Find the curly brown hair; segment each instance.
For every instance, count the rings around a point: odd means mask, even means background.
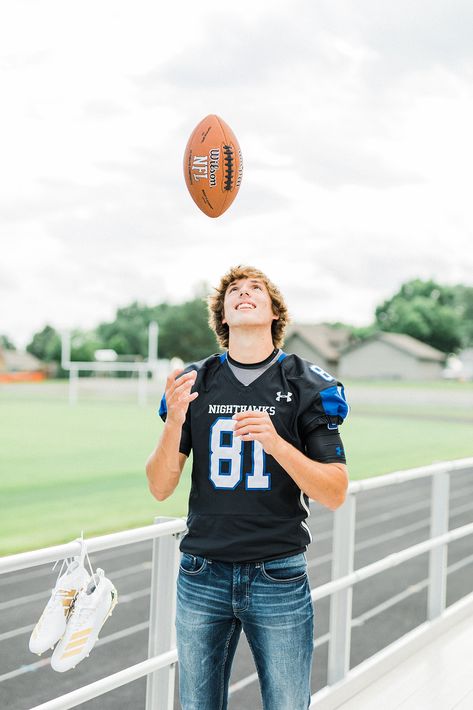
[[[271,325],[272,339],[275,347],[281,347],[284,342],[284,335],[287,325],[292,321],[283,296],[277,287],[261,270],[249,265],[239,265],[233,267],[221,278],[220,283],[215,289],[215,293],[208,296],[206,300],[209,314],[208,322],[209,326],[214,333],[221,348],[229,348],[229,325],[221,322],[224,316],[224,298],[229,284],[241,278],[260,278],[265,284],[272,301],[273,314],[280,316],[278,320],[274,319]]]

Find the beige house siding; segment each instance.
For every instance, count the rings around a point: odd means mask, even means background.
[[[443,363],[421,360],[381,340],[374,340],[360,345],[356,348],[342,355],[339,366],[339,378],[372,378],[418,380],[429,380],[441,378]]]
[[[333,363],[329,363],[322,355],[309,345],[295,332],[286,339],[283,348],[284,352],[288,353],[293,353],[307,360],[312,363],[317,365],[328,372],[336,378],[336,367]]]

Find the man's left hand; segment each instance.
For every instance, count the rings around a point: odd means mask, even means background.
[[[256,410],[257,411],[239,412],[233,415],[232,419],[235,420],[234,435],[244,441],[250,441],[255,440],[259,442],[267,454],[272,455],[280,442],[281,438],[276,431],[268,413]]]

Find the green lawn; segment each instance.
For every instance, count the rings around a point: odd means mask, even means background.
[[[178,488],[168,500],[159,503],[150,495],[144,470],[145,460],[157,441],[163,424],[156,414],[156,406],[139,407],[135,402],[88,401],[71,408],[60,396],[46,397],[44,388],[38,387],[38,396],[12,396],[4,387],[0,394],[0,554],[7,554],[70,541],[84,531],[84,537],[150,524],[156,515],[186,515],[191,462],[188,461]],[[414,418],[406,418],[403,411],[392,411],[385,417],[376,406],[376,415],[371,416],[366,405],[354,411],[340,430],[345,446],[351,480],[427,464],[436,461],[460,458],[473,455],[471,423],[422,420],[429,410],[413,410]]]

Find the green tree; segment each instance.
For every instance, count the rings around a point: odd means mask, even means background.
[[[9,350],[16,350],[15,346],[11,340],[10,340],[6,334],[0,334],[0,349]]]
[[[44,362],[59,362],[61,359],[61,340],[59,335],[53,327],[47,324],[40,332],[34,334],[31,342],[27,345],[26,350]]]
[[[402,285],[400,291],[377,307],[375,313],[375,323],[381,331],[404,333],[416,338],[446,353],[458,351],[462,345],[461,336],[461,312],[455,287],[441,285],[432,280],[425,281],[414,279]]]
[[[160,356],[166,358],[179,357],[185,362],[200,360],[220,350],[214,334],[208,326],[208,313],[204,298],[194,298],[196,299],[172,307],[165,320],[160,331]]]
[[[161,325],[172,307],[165,303],[152,307],[141,304],[135,301],[129,305],[118,309],[115,320],[109,323],[101,323],[96,330],[97,336],[103,343],[103,347],[114,349],[120,355],[141,355],[144,359],[148,354],[148,326],[151,321],[157,321]]]
[[[159,327],[158,344],[158,357],[165,358],[179,357],[185,361],[198,360],[218,351],[217,342],[207,323],[208,317],[204,294],[206,294],[208,287],[204,284],[200,284],[197,290],[202,295],[184,303],[174,305],[163,303],[152,307],[135,302],[118,310],[114,322],[100,324],[96,330],[97,336],[103,343],[102,347],[114,349],[119,355],[140,355],[145,359],[148,355],[148,326],[151,321],[156,321]]]

